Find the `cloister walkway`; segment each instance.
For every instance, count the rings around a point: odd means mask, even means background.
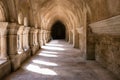
[[[20,69],[10,75],[3,80],[116,80],[114,75],[110,72],[100,66],[97,62],[93,61],[88,61],[83,59],[83,55],[84,54],[80,53],[79,49],[76,49],[71,46],[73,45],[71,45],[66,42],[62,40],[54,40],[42,47],[42,48],[38,53],[23,64]]]

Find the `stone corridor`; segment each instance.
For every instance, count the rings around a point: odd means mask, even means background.
[[[81,54],[79,49],[77,49],[73,48],[73,46],[63,40],[53,40],[47,44],[45,45],[47,46],[42,46],[42,49],[34,56],[27,61],[15,72],[14,72],[8,76],[4,79],[2,80],[117,80],[115,76],[110,72],[100,66],[97,62],[93,61],[85,60],[82,53]]]

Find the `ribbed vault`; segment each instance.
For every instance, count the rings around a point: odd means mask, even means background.
[[[49,2],[50,1],[48,1],[45,6],[45,3],[43,7],[42,5],[42,10],[40,10],[41,18],[41,26],[42,28],[50,30],[51,26],[55,21],[59,20],[65,24],[67,28],[68,29],[72,29],[76,27],[80,27],[81,24],[82,26],[82,19],[81,21],[82,17],[82,12],[83,8],[82,10],[84,4],[82,3],[85,3],[81,0],[82,1],[78,0],[76,1],[72,0],[68,1],[69,0],[60,1],[62,0],[53,0]]]

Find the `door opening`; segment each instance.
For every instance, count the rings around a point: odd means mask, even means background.
[[[54,24],[53,25],[51,29],[51,35],[52,39],[65,39],[66,35],[66,29],[64,24],[59,21],[58,21]]]

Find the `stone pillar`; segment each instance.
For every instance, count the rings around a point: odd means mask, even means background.
[[[69,43],[72,44],[73,44],[73,31],[71,29],[69,32]]]
[[[27,51],[29,48],[29,35],[30,27],[24,27],[23,36],[23,45],[24,51]]]
[[[34,45],[34,40],[33,42],[34,38],[33,36],[34,30],[34,28],[31,28],[30,31],[30,44],[31,50]]]
[[[17,49],[18,43],[17,39],[18,41],[17,34],[19,28],[17,24],[15,23],[10,23],[8,26],[8,52],[9,58],[10,56],[12,70],[14,71],[18,68],[19,68],[21,63],[20,62],[20,57],[17,55],[19,55]]]
[[[16,55],[17,53],[17,35],[18,27],[16,23],[10,23],[8,26],[8,54],[11,55]]]
[[[47,30],[44,30],[44,41],[46,45],[47,41],[47,37],[48,39],[47,34]]]
[[[85,48],[86,44],[86,38],[84,37],[85,33],[83,29],[85,28],[81,27],[79,28],[77,28],[77,32],[79,33],[79,47],[81,54],[84,58],[85,60],[86,58],[86,46]]]
[[[38,43],[38,35],[37,37],[38,33],[38,29],[35,29],[34,32],[34,44],[35,46],[38,45],[36,46],[40,45]]]
[[[7,55],[8,57],[7,52],[7,40],[6,42],[7,34],[7,29],[8,23],[6,22],[0,22],[0,59],[4,59],[3,60],[7,59]]]
[[[48,43],[50,40],[50,31],[47,31],[47,37],[46,35],[47,41]]]
[[[39,33],[40,37],[39,35],[40,39],[39,37],[40,42],[40,46],[43,46],[43,31],[41,30],[39,30]]]
[[[79,48],[79,35],[76,29],[75,29],[73,33],[74,33],[73,37],[74,41],[73,39],[73,44],[74,48]]]
[[[43,40],[44,44],[43,42],[44,46],[46,43],[46,33],[44,29],[43,31]]]
[[[41,30],[41,46],[45,45],[44,44],[43,34],[43,30]]]
[[[41,30],[39,28],[38,33],[38,43],[41,49]]]
[[[83,51],[85,59],[87,59],[87,52],[86,54],[87,50],[87,11],[85,9],[83,12]]]
[[[69,39],[69,32],[70,31],[66,30],[66,39],[65,39],[68,43]]]
[[[42,35],[41,33],[42,43],[42,45],[45,45],[45,36],[44,38],[45,34],[44,36],[44,30],[41,31]]]
[[[32,28],[31,27],[30,36],[30,46],[32,51],[32,55],[37,54],[35,53],[39,50],[38,37],[38,29]]]
[[[19,54],[23,53],[24,49],[23,51],[23,34],[24,26],[19,26],[19,28],[17,34],[17,44],[18,42],[17,48],[18,54]]]

